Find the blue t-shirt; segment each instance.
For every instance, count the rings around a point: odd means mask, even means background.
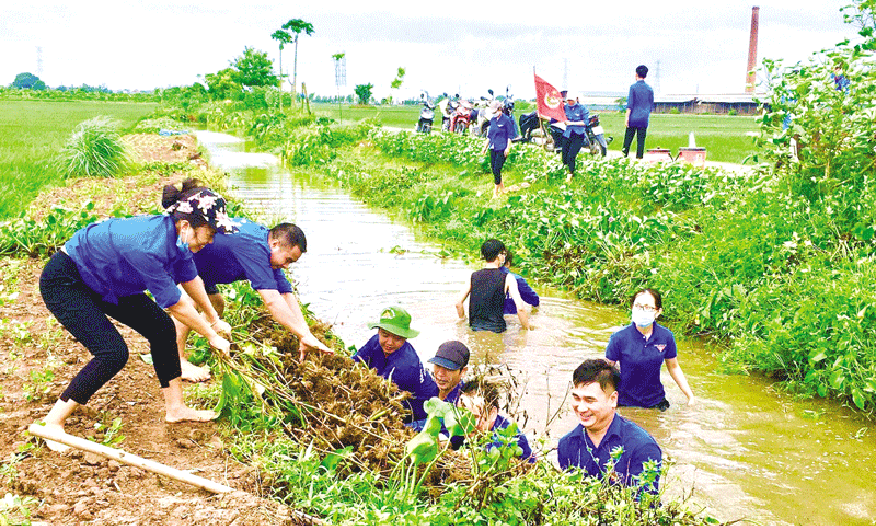
[[[521,299],[533,307],[538,307],[540,304],[540,298],[536,292],[529,286],[525,279],[518,275],[511,273],[505,266],[499,268],[505,271],[503,272],[512,274],[516,279]],[[506,293],[506,298],[504,308],[504,314],[517,314],[517,309],[514,300],[510,298],[510,293]]]
[[[458,404],[462,393],[462,387],[465,381],[460,381],[448,394],[444,400],[444,402],[455,405]],[[427,419],[427,415],[424,414],[423,418],[418,419],[411,423],[410,426],[419,432],[424,429]],[[440,433],[448,436],[449,433],[444,424],[444,419],[440,418],[442,425]],[[461,441],[455,445],[454,449],[458,448]],[[452,437],[455,439],[461,439],[461,437]],[[437,391],[435,396],[438,396]]]
[[[168,216],[138,216],[130,218],[112,218],[92,224],[76,232],[65,245],[65,250],[74,262],[85,284],[101,296],[104,301],[117,304],[119,299],[148,290],[161,308],[168,308],[180,300],[181,292],[176,285],[197,278],[197,271],[189,248],[176,245],[178,237],[173,219]]]
[[[497,415],[491,430],[494,431],[493,442],[487,444],[486,449],[489,450],[496,447],[500,447],[505,443],[494,432],[500,429],[505,429],[511,425],[511,421],[501,415]],[[517,445],[521,448],[522,452],[519,458],[522,460],[526,460],[532,463],[536,460],[532,453],[532,451],[525,434],[518,429],[516,437],[517,441]]]
[[[615,414],[605,436],[601,440],[599,447],[595,447],[581,423],[559,440],[557,451],[558,461],[562,469],[567,470],[574,467],[580,468],[588,474],[602,479],[611,461],[611,450],[622,446],[623,452],[614,466],[616,477],[613,481],[629,486],[635,484],[633,477],[643,473],[645,461],[652,460],[657,461],[657,467],[659,471],[662,453],[656,441],[644,429],[620,416]],[[659,482],[659,475],[650,491],[656,493]]]
[[[628,96],[626,108],[631,110],[629,121],[629,127],[647,127],[649,123],[649,116],[654,107],[654,94],[652,88],[645,83],[644,80],[640,80],[631,85]]]
[[[516,135],[513,121],[504,112],[500,112],[498,115],[491,119],[487,135],[491,149],[497,151],[504,151],[508,146],[509,141]]]
[[[423,407],[425,402],[433,397],[438,396],[438,387],[431,375],[426,370],[411,344],[407,342],[387,357],[379,344],[379,335],[374,335],[352,358],[356,360],[363,362],[384,378],[389,379],[402,390],[413,394],[413,398],[406,401],[413,414],[413,420],[417,421],[425,419],[427,415]]]
[[[563,107],[568,121],[581,122],[588,123],[589,119],[589,111],[582,105],[577,103],[571,106],[566,103]],[[582,125],[570,125],[567,123],[563,136],[568,139],[571,135],[586,135],[586,126]]]
[[[271,268],[270,259],[271,253],[268,241],[268,229],[256,223],[242,218],[234,218],[233,221],[240,224],[238,232],[227,234],[217,234],[213,242],[194,254],[194,260],[199,274],[208,288],[220,284],[229,284],[242,279],[249,280],[254,290],[276,290],[282,294],[292,292],[292,288],[283,270]]]
[[[647,341],[633,323],[611,336],[606,351],[606,359],[620,363],[621,376],[618,405],[625,406],[654,407],[665,399],[665,391],[660,379],[660,370],[664,360],[677,357],[677,348],[672,332],[655,322],[653,326],[653,332]]]

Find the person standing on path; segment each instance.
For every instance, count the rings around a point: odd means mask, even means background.
[[[516,277],[500,269],[504,263],[507,250],[503,243],[495,239],[489,239],[482,244],[481,252],[486,264],[481,270],[473,272],[461,294],[456,306],[459,319],[465,319],[464,301],[471,294],[469,322],[473,331],[490,331],[502,334],[507,329],[504,317],[504,310],[506,291],[517,306],[517,313],[522,329],[529,329],[529,306],[522,299],[519,292]]]
[[[649,116],[654,107],[654,94],[652,88],[644,82],[648,72],[647,66],[641,65],[636,68],[635,73],[636,82],[631,85],[626,104],[625,127],[626,127],[622,153],[624,157],[628,156],[634,135],[636,138],[636,159],[643,159],[646,133],[649,122]]]
[[[208,421],[217,417],[216,412],[196,410],[187,406],[183,399],[181,368],[171,315],[207,338],[210,346],[227,355],[231,344],[218,333],[230,334],[230,326],[222,320],[210,302],[193,260],[193,254],[212,242],[216,234],[226,235],[237,228],[227,215],[225,200],[208,189],[191,185],[175,192],[175,202],[166,215],[112,218],[92,224],[76,232],[48,262],[40,278],[39,288],[47,307],[58,320],[94,356],[73,379],[43,421],[47,428],[63,432],[65,421],[79,405],[87,404],[96,391],[115,376],[127,363],[129,352],[127,344],[109,318],[128,326],[148,340],[154,367],[165,402],[165,422]],[[67,447],[49,441],[50,449],[63,450]],[[205,314],[198,313],[192,299]],[[177,283],[187,292],[184,296]]]
[[[567,118],[566,127],[563,133],[562,160],[563,164],[567,167],[567,183],[573,177],[576,169],[576,162],[577,156],[582,147],[586,145],[589,146],[587,135],[586,126],[589,120],[589,113],[585,106],[579,104],[573,91],[567,89],[566,94],[566,104],[564,107],[564,111]]]
[[[494,185],[493,198],[497,198],[506,191],[502,180],[501,171],[510,152],[511,140],[515,135],[514,125],[510,117],[502,111],[502,103],[498,101],[492,101],[489,107],[490,112],[495,115],[490,121],[487,137],[484,147],[484,154],[489,148],[491,156],[491,166],[494,177]]]

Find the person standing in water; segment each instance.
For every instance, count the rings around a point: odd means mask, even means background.
[[[606,358],[612,366],[617,362],[620,366],[621,377],[618,406],[656,407],[664,412],[669,407],[664,388],[660,380],[660,370],[664,361],[670,375],[687,398],[689,406],[696,401],[678,361],[676,342],[671,331],[655,322],[662,311],[662,300],[658,291],[646,287],[636,292],[630,301],[632,323],[611,336],[606,351]]]

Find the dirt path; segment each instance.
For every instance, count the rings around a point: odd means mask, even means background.
[[[120,434],[126,438],[116,447],[233,487],[241,492],[217,496],[142,470],[80,452],[54,453],[26,433],[27,426],[43,417],[77,371],[90,359],[89,353],[59,326],[45,307],[38,291],[38,279],[45,262],[37,259],[0,258],[0,445],[0,492],[37,499],[31,506],[33,524],[160,525],[262,525],[303,524],[289,509],[260,497],[259,473],[233,459],[223,450],[227,440],[220,425],[214,423],[169,425],[163,422],[163,403],[153,368],[139,357],[148,354],[147,341],[125,327],[119,327],[131,350],[126,368],[97,393],[89,404],[68,421],[67,433],[101,442],[115,418],[121,418]],[[204,164],[190,139],[139,136],[128,139],[144,159],[160,162],[198,164],[198,172],[181,171],[167,177],[145,172],[128,178],[75,181],[67,187],[48,190],[38,200],[44,204],[65,200],[67,206],[79,206],[89,200],[95,203],[98,217],[110,214],[116,207],[141,201],[141,211],[153,207],[160,198],[160,186],[200,172]]]

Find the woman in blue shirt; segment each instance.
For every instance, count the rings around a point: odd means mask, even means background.
[[[612,335],[606,350],[606,357],[612,367],[617,361],[620,365],[621,379],[619,387],[618,406],[656,407],[664,412],[669,406],[664,388],[660,380],[660,370],[664,361],[670,375],[688,399],[688,404],[694,404],[694,396],[678,362],[676,345],[673,334],[666,328],[656,323],[656,319],[662,312],[662,303],[660,293],[652,289],[643,289],[636,292],[630,302],[632,309],[630,325]]]
[[[495,101],[490,104],[489,109],[494,116],[490,120],[490,124],[487,135],[487,141],[484,147],[484,152],[489,148],[491,155],[491,166],[495,184],[493,197],[497,198],[506,191],[501,176],[501,171],[510,152],[511,139],[515,136],[514,126],[509,116],[502,111],[502,102]]]
[[[211,411],[198,411],[185,405],[182,394],[180,362],[176,347],[174,323],[166,311],[208,339],[210,345],[225,354],[231,344],[216,332],[230,333],[230,326],[221,320],[209,300],[192,258],[193,253],[211,242],[216,232],[231,233],[235,227],[227,216],[225,200],[190,178],[179,190],[172,186],[165,187],[163,201],[176,203],[167,208],[169,215],[109,219],[92,224],[78,231],[48,262],[40,278],[40,290],[47,307],[64,327],[89,350],[94,357],[74,378],[44,420],[45,426],[63,432],[64,423],[77,406],[87,403],[93,394],[124,367],[128,358],[128,346],[108,317],[130,327],[149,341],[153,364],[165,401],[165,421],[169,423],[184,421],[209,421],[217,415]],[[178,283],[205,313],[206,319],[198,313],[193,302],[181,294]],[[49,443],[53,449],[65,449],[57,444]],[[146,296],[147,289],[155,300]]]

